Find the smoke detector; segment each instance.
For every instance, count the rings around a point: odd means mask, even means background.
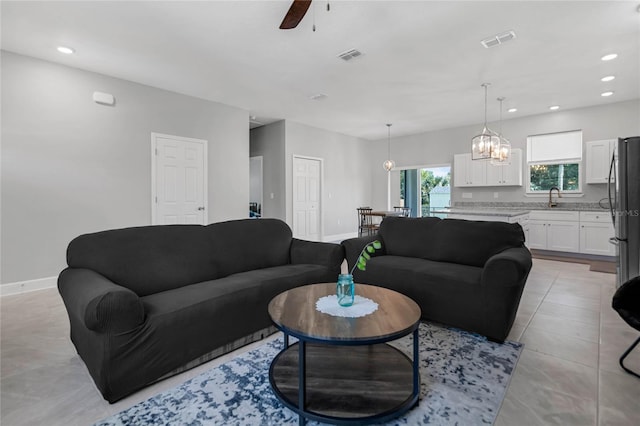
[[[339,58],[345,61],[349,61],[362,55],[363,53],[360,51],[356,49],[351,49],[346,51],[339,54],[338,57]]]
[[[481,44],[486,48],[488,48],[496,46],[512,40],[516,38],[516,33],[512,30],[506,32],[495,35],[487,38],[481,41]]]

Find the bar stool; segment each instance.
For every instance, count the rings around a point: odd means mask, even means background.
[[[409,207],[394,206],[394,212],[402,213],[400,214],[405,217],[410,217],[411,212]]]
[[[358,224],[359,222],[358,235],[359,237],[367,235],[373,235],[378,231],[379,227],[378,225],[373,223],[372,216],[372,207],[357,207],[358,217]]]

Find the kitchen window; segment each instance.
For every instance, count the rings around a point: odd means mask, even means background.
[[[577,131],[528,136],[527,141],[527,193],[531,194],[542,193],[548,193],[551,188],[558,187],[562,193],[581,193],[582,157],[582,131]]]

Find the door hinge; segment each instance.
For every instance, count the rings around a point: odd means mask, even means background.
[[[155,199],[155,203],[158,203],[158,198],[156,195]]]
[[[158,154],[158,150],[159,149],[155,148],[155,153],[156,157]]]

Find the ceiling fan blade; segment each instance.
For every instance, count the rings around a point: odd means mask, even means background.
[[[279,28],[282,29],[292,29],[296,27],[301,21],[305,15],[310,6],[312,0],[294,0],[290,7],[281,24]]]

